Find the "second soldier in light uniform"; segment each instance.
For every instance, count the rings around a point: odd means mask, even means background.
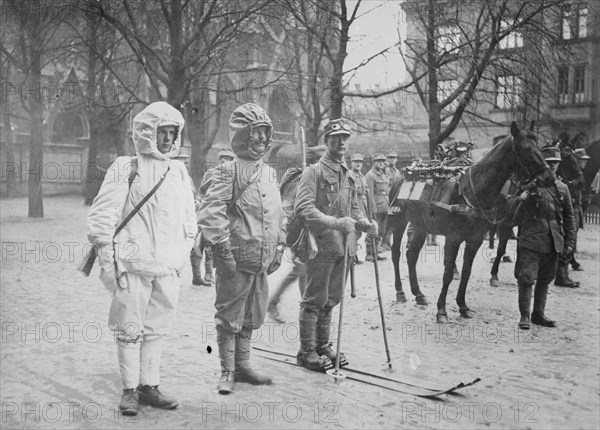
[[[285,244],[284,218],[275,170],[264,163],[263,158],[270,146],[273,133],[271,120],[261,107],[250,102],[234,109],[229,122],[229,133],[232,148],[236,156],[233,161],[223,163],[216,167],[199,211],[198,222],[205,238],[214,248],[213,258],[217,267],[215,314],[221,371],[221,377],[217,387],[220,394],[230,394],[233,390],[235,382],[247,382],[258,386],[272,383],[271,377],[259,373],[250,366],[251,333],[263,324],[267,308],[268,296],[267,276],[279,267]]]

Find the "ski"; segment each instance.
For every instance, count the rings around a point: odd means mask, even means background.
[[[418,397],[435,397],[453,392],[476,383],[480,381],[480,377],[468,383],[461,383],[446,389],[433,389],[419,386],[391,378],[362,371],[345,366],[341,369],[346,375],[346,379],[363,383],[396,392],[404,394],[414,395]],[[256,355],[269,360],[302,368],[302,367],[296,364],[296,356],[289,354],[254,346],[255,354]]]

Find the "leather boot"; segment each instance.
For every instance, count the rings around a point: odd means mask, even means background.
[[[192,282],[193,285],[199,285],[206,286],[210,285],[203,280],[201,274],[201,266],[202,260],[201,256],[197,255],[194,249],[190,253],[190,259],[192,270],[193,277]]]
[[[148,405],[156,408],[170,410],[175,409],[179,406],[179,402],[175,399],[171,397],[165,395],[158,390],[158,385],[154,386],[144,385],[140,385],[137,390],[139,394],[139,400],[140,404],[144,405]]]
[[[213,273],[213,260],[212,251],[209,249],[205,249],[205,274],[204,281],[210,284],[211,285],[215,283],[215,279]]]
[[[224,326],[221,324],[217,324],[217,340],[222,374],[221,375],[217,388],[220,394],[229,394],[233,392],[235,377],[235,354],[236,334],[230,331]]]
[[[579,287],[579,284],[574,282],[568,278],[567,272],[568,268],[567,263],[559,261],[557,269],[556,277],[554,283],[555,286],[571,288],[575,288]]]
[[[566,281],[574,285],[574,288],[578,288],[580,285],[581,284],[577,281],[575,281],[569,277],[569,264],[567,263],[565,263],[563,268]]]
[[[330,336],[331,320],[332,308],[326,306],[319,311],[317,322],[317,335],[316,352],[318,356],[324,355],[335,365],[337,354],[331,347]],[[340,352],[340,367],[349,364],[344,354]]]
[[[521,316],[519,323],[519,328],[525,330],[530,330],[530,314],[532,291],[532,286],[521,283],[519,283],[518,301],[519,309]]]
[[[333,367],[330,359],[325,356],[319,356],[316,351],[316,336],[317,318],[318,314],[317,310],[308,307],[301,304],[299,320],[300,342],[300,348],[297,354],[297,364],[310,370],[315,371],[322,371]]]
[[[372,246],[369,242],[369,238],[367,236],[366,251],[366,256],[365,260],[369,262],[372,262],[374,259],[373,255],[373,250]]]
[[[123,390],[122,397],[119,404],[119,409],[122,415],[127,416],[133,416],[137,415],[139,408],[139,394],[135,388],[129,388]]]
[[[238,382],[246,382],[255,385],[269,385],[273,382],[271,378],[265,375],[262,375],[254,370],[250,366],[250,357],[251,343],[252,329],[244,326],[236,335],[235,356],[235,380]]]
[[[531,322],[534,324],[543,326],[548,327],[556,327],[555,321],[548,319],[545,315],[545,309],[547,297],[548,289],[548,284],[541,283],[538,281],[535,286],[534,301],[533,312],[531,315]]]

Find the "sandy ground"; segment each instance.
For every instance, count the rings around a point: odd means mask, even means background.
[[[213,320],[214,288],[192,286],[190,266],[183,271],[180,306],[174,330],[167,340],[163,360],[161,389],[179,398],[182,407],[172,412],[143,407],[137,417],[126,419],[118,414],[117,404],[121,391],[116,362],[116,348],[106,323],[110,297],[97,278],[97,267],[87,279],[75,270],[85,242],[85,219],[87,212],[80,197],[45,198],[45,219],[27,219],[26,199],[1,200],[1,389],[2,428],[458,428],[596,428],[600,427],[599,328],[599,226],[590,226],[580,233],[579,259],[585,270],[571,275],[583,284],[579,290],[551,287],[546,313],[558,321],[559,329],[536,328],[528,333],[515,329],[518,316],[516,287],[510,263],[500,265],[501,287],[493,288],[488,285],[491,252],[484,243],[475,263],[466,299],[476,315],[470,321],[460,318],[454,299],[457,283],[451,284],[448,325],[435,324],[435,305],[418,307],[412,298],[408,303],[396,304],[391,262],[381,262],[381,285],[395,378],[434,388],[449,386],[478,377],[483,381],[454,395],[445,395],[436,401],[405,395],[346,380],[337,382],[327,376],[254,357],[254,364],[275,377],[275,385],[263,388],[238,383],[235,394],[225,397],[216,394],[219,367]],[[356,268],[358,298],[345,300],[342,347],[353,366],[380,374],[385,359],[373,267],[367,263]],[[278,324],[268,321],[256,335],[256,345],[294,354],[298,347],[297,323],[298,293],[295,287],[285,293],[280,312],[290,323]],[[420,284],[429,301],[435,304],[441,283],[441,247],[426,247],[419,264]],[[286,269],[285,265],[271,279],[274,285]],[[406,266],[402,264],[403,278],[408,293]],[[514,242],[509,242],[509,252],[514,257]]]

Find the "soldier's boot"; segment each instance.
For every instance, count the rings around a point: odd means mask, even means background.
[[[382,254],[386,252],[386,250],[381,247],[381,239],[378,237],[377,236],[375,243],[376,241],[376,246],[377,260],[382,261],[387,259],[388,258]],[[389,250],[392,248],[388,249]]]
[[[125,416],[133,416],[137,415],[139,408],[139,393],[137,392],[137,388],[130,388],[128,389],[124,389],[121,399],[119,403],[119,409],[121,414]]]
[[[317,336],[316,351],[317,355],[321,356],[323,355],[327,357],[335,367],[336,357],[337,357],[336,352],[332,349],[330,339],[331,317],[332,311],[331,307],[326,306],[319,311],[317,322]],[[349,364],[344,354],[340,351],[340,367],[347,365]]]
[[[541,283],[538,281],[535,286],[533,311],[531,315],[531,322],[534,324],[543,326],[548,327],[556,327],[555,321],[548,319],[545,315],[545,309],[547,297],[548,289],[548,283]]]
[[[251,368],[250,363],[251,340],[252,332],[251,328],[243,326],[239,333],[236,334],[235,357],[235,378],[236,382],[245,382],[254,385],[270,385],[274,381],[270,377],[261,374]]]
[[[221,375],[217,387],[219,394],[229,394],[233,392],[235,380],[235,361],[236,333],[229,331],[223,324],[217,324],[217,342],[219,350],[220,363],[221,367]]]
[[[575,281],[569,277],[569,265],[570,264],[566,263],[564,265],[563,271],[564,270],[565,279],[570,283],[574,285],[574,288],[578,288],[580,285],[581,284],[577,281]]]
[[[200,285],[205,286],[210,285],[203,280],[201,274],[201,267],[202,259],[200,255],[199,257],[193,249],[190,253],[190,259],[192,270],[193,277],[192,282],[193,285]]]
[[[526,330],[530,330],[530,314],[532,291],[532,286],[523,283],[519,283],[518,302],[521,318],[518,325],[520,329]]]
[[[325,355],[319,356],[316,351],[316,339],[317,317],[317,310],[301,305],[299,320],[300,342],[300,348],[297,354],[297,364],[312,371],[324,371],[333,367],[331,360]]]
[[[365,260],[369,262],[372,262],[374,259],[373,249],[372,245],[368,236],[367,235],[366,242],[366,256]]]
[[[162,335],[157,337],[147,338],[142,342],[140,353],[140,384],[138,387],[139,399],[140,405],[148,405],[157,408],[170,410],[178,407],[179,403],[176,399],[163,394],[158,388],[160,381],[160,364],[162,352],[163,339]]]
[[[581,265],[577,260],[576,262],[575,256],[573,256],[571,262],[570,262],[572,270],[575,271],[583,271],[583,269]]]
[[[117,340],[118,356],[119,368],[123,391],[119,405],[119,409],[122,415],[131,416],[137,415],[139,408],[139,395],[137,388],[139,384],[140,368],[140,343],[131,343],[121,342]]]
[[[553,285],[561,287],[575,288],[579,287],[579,283],[574,283],[568,276],[567,272],[568,268],[567,263],[562,262],[558,262],[556,277]]]
[[[213,259],[212,252],[210,249],[206,249],[205,252],[205,274],[204,281],[211,285],[215,283],[215,280],[213,272]]]

